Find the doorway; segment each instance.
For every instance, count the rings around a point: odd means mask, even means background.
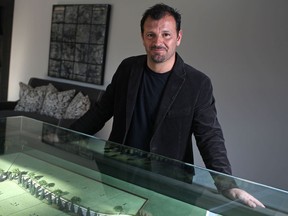
[[[0,0],[0,89],[1,87],[0,94],[0,101],[6,101],[8,96],[9,72],[10,60],[11,47],[12,29],[13,23],[14,1],[15,0]]]

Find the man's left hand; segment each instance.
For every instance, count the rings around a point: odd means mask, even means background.
[[[237,188],[231,188],[233,189],[228,189],[222,192],[224,196],[225,196],[230,199],[234,200],[238,200],[242,203],[252,208],[260,207],[265,208],[265,206],[257,199],[245,191],[241,189]]]

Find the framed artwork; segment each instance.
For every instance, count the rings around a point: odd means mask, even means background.
[[[109,25],[110,11],[111,6],[108,4],[79,4],[75,5],[53,5],[50,42],[50,47],[48,69],[48,76],[72,80],[101,85],[103,84],[106,51]]]

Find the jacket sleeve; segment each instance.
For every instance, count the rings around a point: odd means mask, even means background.
[[[194,128],[194,134],[197,144],[200,153],[207,168],[223,173],[232,174],[231,167],[229,160],[228,160],[226,148],[224,143],[224,139],[221,127],[217,118],[217,114],[215,104],[215,100],[213,96],[213,90],[211,82],[209,78],[205,77],[202,81],[200,92],[197,100],[197,104],[195,108],[195,114],[193,122]]]

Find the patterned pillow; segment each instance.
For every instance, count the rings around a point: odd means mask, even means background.
[[[50,84],[43,86],[36,87],[34,88],[21,82],[18,84],[20,85],[19,100],[17,104],[14,109],[16,111],[35,112],[39,112],[41,109],[45,96],[48,91],[57,91],[55,87],[51,84]]]
[[[77,119],[84,115],[89,109],[91,103],[87,94],[85,97],[82,93],[83,92],[79,92],[73,99],[69,105],[63,117],[65,119]]]
[[[61,119],[63,116],[75,93],[75,90],[66,90],[68,91],[56,92],[47,92],[47,93],[44,100],[42,108],[40,112],[40,114],[50,116],[59,119]]]

